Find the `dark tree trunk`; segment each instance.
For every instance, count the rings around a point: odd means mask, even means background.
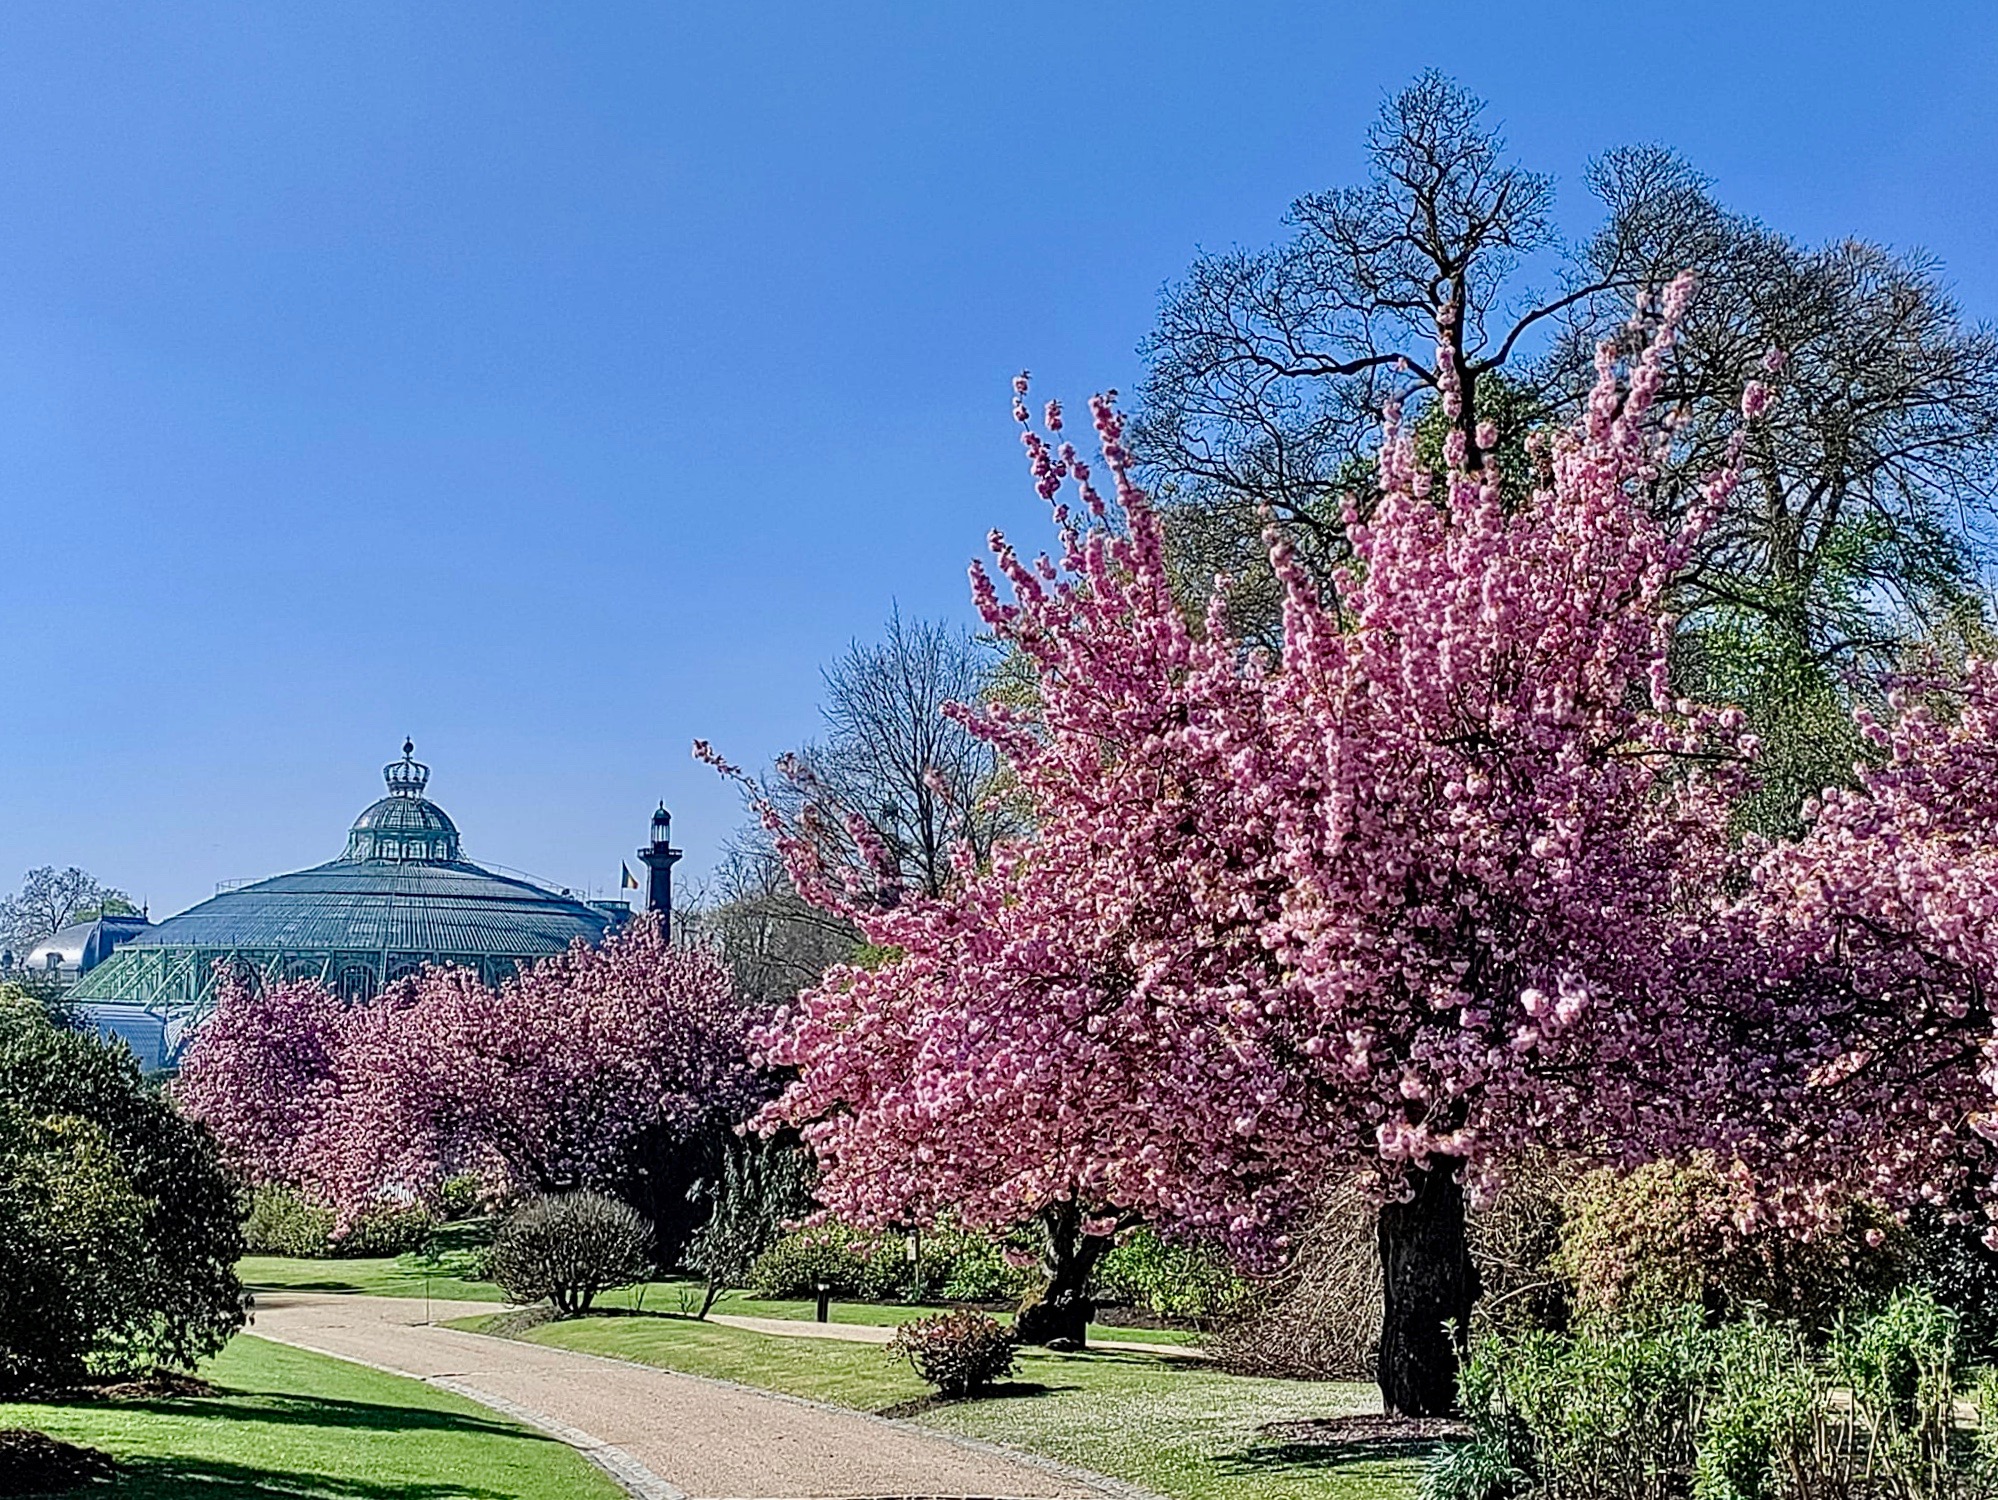
[[[1445,1416],[1455,1407],[1458,1360],[1468,1335],[1472,1307],[1479,1293],[1479,1279],[1467,1250],[1464,1192],[1454,1175],[1460,1163],[1434,1157],[1428,1170],[1408,1174],[1413,1199],[1381,1206],[1378,1229],[1384,1288],[1384,1308],[1377,1377],[1387,1413],[1412,1417]]]
[[[1112,1237],[1083,1233],[1081,1209],[1073,1201],[1044,1209],[1040,1222],[1045,1239],[1043,1266],[1049,1279],[1042,1291],[1021,1306],[1015,1321],[1015,1332],[1021,1343],[1065,1348],[1085,1346],[1087,1329],[1096,1309],[1088,1290],[1094,1267],[1113,1242]]]

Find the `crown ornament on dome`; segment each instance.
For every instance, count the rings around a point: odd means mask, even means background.
[[[430,775],[430,767],[415,760],[413,740],[406,737],[401,759],[384,766],[383,776],[391,796],[409,798],[420,798],[424,795]]]

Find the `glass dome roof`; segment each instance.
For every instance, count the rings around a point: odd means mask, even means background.
[[[134,1005],[193,1018],[206,1011],[220,968],[234,965],[268,977],[320,978],[348,1000],[364,1000],[428,963],[472,967],[490,981],[580,940],[595,944],[629,912],[627,907],[593,903],[488,869],[463,858],[458,831],[448,815],[424,796],[430,774],[405,742],[403,757],[383,769],[388,793],[354,820],[343,855],[320,865],[229,889],[141,933],[80,979],[70,998],[91,1006]]]
[[[457,829],[447,814],[423,795],[429,779],[429,768],[413,759],[413,742],[406,740],[402,759],[383,768],[390,794],[365,809],[351,827],[345,861],[391,861],[456,862],[462,857]]]

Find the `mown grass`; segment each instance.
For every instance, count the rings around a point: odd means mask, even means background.
[[[504,1294],[493,1283],[422,1272],[411,1259],[297,1259],[251,1256],[238,1261],[238,1275],[251,1290],[323,1291],[440,1300],[504,1302]],[[598,1299],[603,1308],[671,1313],[699,1306],[702,1288],[699,1282],[671,1279],[613,1291]],[[926,1305],[835,1302],[829,1310],[830,1322],[890,1327],[946,1308]],[[757,1298],[744,1291],[729,1291],[716,1303],[715,1312],[809,1322],[817,1313],[813,1301]],[[1180,1330],[1091,1325],[1090,1338],[1165,1344],[1196,1344],[1198,1335]]]
[[[0,1404],[0,1427],[34,1427],[57,1438],[106,1450],[120,1462],[124,1476],[107,1493],[121,1500],[250,1500],[260,1496],[293,1500],[617,1500],[623,1491],[570,1448],[429,1385],[242,1335],[201,1371],[222,1390],[215,1397]]]
[[[1268,1380],[1227,1375],[1196,1363],[1136,1353],[1056,1354],[1024,1351],[1013,1383],[987,1398],[932,1406],[912,1418],[919,1424],[1012,1447],[1117,1477],[1183,1500],[1408,1500],[1417,1491],[1422,1455],[1383,1457],[1277,1442],[1260,1434],[1262,1425],[1378,1409],[1372,1387]],[[922,1397],[928,1388],[878,1346],[784,1337],[671,1317],[597,1317],[545,1324],[518,1335],[535,1342],[721,1379],[867,1411],[895,1407]],[[479,1330],[490,1320],[473,1317],[452,1325]]]

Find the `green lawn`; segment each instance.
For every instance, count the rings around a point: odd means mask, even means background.
[[[494,1284],[441,1275],[428,1277],[393,1259],[336,1259],[310,1260],[252,1256],[238,1261],[238,1274],[250,1290],[307,1290],[418,1298],[427,1295],[438,1300],[504,1301],[503,1293]],[[699,1283],[677,1279],[614,1291],[598,1299],[603,1307],[673,1313],[687,1305],[697,1309],[702,1290]],[[759,1299],[739,1290],[723,1294],[714,1311],[787,1320],[812,1320],[817,1313],[813,1302],[800,1300]],[[890,1327],[944,1308],[914,1305],[833,1302],[829,1321]],[[1183,1331],[1091,1325],[1090,1337],[1137,1342],[1183,1344],[1197,1343],[1198,1335]]]
[[[1023,1353],[1013,1389],[993,1398],[938,1406],[915,1417],[919,1423],[1076,1464],[1187,1500],[1410,1500],[1420,1476],[1420,1456],[1380,1459],[1290,1446],[1258,1436],[1261,1424],[1376,1409],[1371,1386],[1304,1383],[1230,1376],[1187,1361],[1137,1354],[1096,1353],[1068,1356],[1032,1351]],[[878,1410],[922,1396],[927,1388],[877,1346],[780,1337],[668,1317],[597,1317],[543,1325],[521,1335],[536,1342],[644,1363],[867,1410]],[[456,1325],[476,1329],[488,1320],[478,1317]]]
[[[32,1427],[61,1439],[107,1450],[125,1466],[127,1477],[105,1493],[119,1500],[457,1500],[616,1500],[624,1492],[570,1448],[506,1421],[478,1405],[423,1384],[242,1335],[202,1371],[224,1391],[216,1397],[109,1402],[0,1404],[0,1427]]]

